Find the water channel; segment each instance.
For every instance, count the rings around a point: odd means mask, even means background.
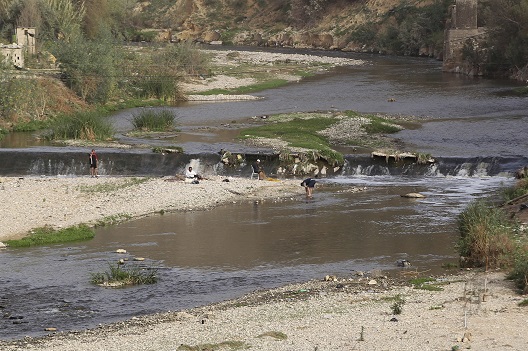
[[[377,269],[396,271],[396,260],[408,259],[416,269],[440,274],[442,264],[455,262],[456,217],[469,202],[513,183],[512,169],[528,162],[528,99],[507,94],[517,84],[513,82],[468,78],[442,73],[439,62],[421,59],[352,55],[365,61],[365,65],[340,68],[288,86],[258,93],[266,99],[251,102],[187,103],[175,107],[183,132],[178,141],[189,154],[217,153],[220,147],[236,151],[244,149],[232,139],[238,126],[252,123],[251,117],[281,112],[344,109],[428,117],[421,128],[402,131],[397,136],[415,149],[448,159],[455,163],[445,173],[440,166],[432,166],[426,171],[401,173],[379,166],[375,172],[363,161],[356,164],[352,155],[344,174],[321,180],[313,200],[306,200],[300,191],[299,196],[278,201],[236,203],[209,210],[165,215],[131,221],[117,226],[98,229],[94,241],[25,249],[8,249],[0,252],[0,305],[3,313],[20,319],[0,318],[0,339],[45,335],[45,327],[55,327],[62,331],[83,329],[144,314],[189,308],[235,297],[254,290],[275,287],[286,283],[321,278],[328,274],[349,276],[356,272]],[[120,257],[114,251],[119,248],[127,249],[129,257],[139,256],[147,258],[141,265],[158,270],[158,284],[122,289],[104,289],[90,284],[91,273],[104,271]],[[3,144],[0,153],[7,157],[10,152],[33,153],[40,151],[64,153],[45,145],[36,145],[23,137],[13,146]],[[121,132],[128,130],[132,111],[122,111],[111,118]],[[409,192],[420,192],[428,196],[424,199],[410,199],[399,196]],[[151,142],[175,144],[174,139]],[[352,187],[365,188],[359,192],[351,192]],[[44,169],[36,169],[34,175],[41,175]]]

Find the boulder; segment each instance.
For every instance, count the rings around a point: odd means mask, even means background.
[[[401,195],[401,197],[410,198],[425,198],[426,196],[422,194],[418,193],[409,193]]]

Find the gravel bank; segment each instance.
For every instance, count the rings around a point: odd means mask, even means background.
[[[198,184],[190,184],[172,177],[159,178],[102,177],[98,178],[82,177],[14,177],[0,178],[0,229],[0,241],[24,236],[32,229],[44,226],[50,226],[56,228],[66,227],[82,223],[94,224],[100,221],[108,221],[139,217],[161,212],[201,210],[228,202],[278,198],[291,195],[301,195],[304,191],[295,180],[259,181],[242,178],[231,178],[212,176]]]
[[[463,274],[441,278],[438,282],[442,284],[443,291],[415,289],[398,281],[381,277],[354,277],[329,281],[307,282],[264,292],[257,292],[236,300],[202,308],[135,318],[128,321],[76,333],[53,333],[42,339],[28,339],[7,343],[0,342],[0,348],[5,351],[27,350],[80,351],[107,350],[145,351],[208,350],[239,350],[243,349],[284,351],[315,350],[403,350],[526,350],[528,345],[526,331],[527,309],[517,306],[522,298],[514,294],[511,284],[505,281],[502,273],[463,272]],[[401,314],[393,315],[393,308],[397,295],[404,300]]]

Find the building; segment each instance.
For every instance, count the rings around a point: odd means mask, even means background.
[[[0,58],[3,58],[3,62],[9,65],[13,65],[17,68],[24,68],[24,47],[20,45],[16,44],[7,44],[9,45],[0,44]]]

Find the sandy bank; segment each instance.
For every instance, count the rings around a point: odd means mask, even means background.
[[[200,210],[210,208],[220,204],[239,201],[280,198],[291,195],[302,195],[304,191],[295,180],[259,181],[253,179],[212,176],[198,184],[189,184],[171,177],[161,178],[150,178],[104,177],[97,178],[83,177],[0,177],[0,231],[0,241],[24,236],[32,229],[44,226],[51,226],[55,228],[66,227],[83,223],[92,224],[102,221],[120,220],[153,214],[161,212]]]

